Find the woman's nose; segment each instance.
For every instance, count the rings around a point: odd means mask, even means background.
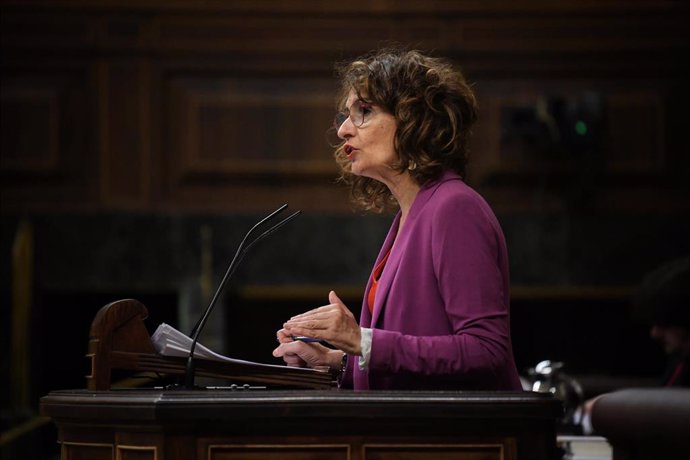
[[[355,127],[350,118],[349,115],[340,126],[337,131],[337,134],[339,138],[344,140],[354,136],[354,131]]]

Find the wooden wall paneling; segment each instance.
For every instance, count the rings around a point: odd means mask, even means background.
[[[65,208],[238,210],[265,209],[282,193],[312,209],[336,211],[350,209],[342,191],[333,188],[336,167],[330,162],[330,152],[316,145],[322,136],[321,119],[330,119],[334,63],[395,41],[453,58],[478,87],[489,87],[479,95],[484,112],[473,144],[488,152],[488,159],[475,154],[471,177],[496,178],[495,170],[519,183],[526,172],[552,170],[558,175],[571,166],[527,152],[508,155],[500,144],[500,113],[510,97],[537,97],[570,92],[573,80],[627,88],[605,92],[611,130],[603,178],[607,181],[636,176],[659,177],[668,173],[668,165],[679,162],[667,154],[682,148],[683,136],[667,136],[668,126],[679,126],[683,111],[668,111],[667,99],[688,98],[682,82],[690,71],[685,55],[690,47],[690,30],[686,26],[690,10],[684,2],[538,2],[358,2],[343,4],[328,2],[195,2],[191,1],[105,2],[40,0],[4,2],[2,16],[3,86],[15,79],[14,96],[3,90],[3,129],[2,152],[3,204],[17,203],[17,207],[46,208],[58,202]],[[27,99],[18,110],[18,94],[36,89],[36,77],[46,85],[60,85],[55,122],[55,103],[40,114],[29,115]],[[530,193],[523,183],[512,196],[514,205],[530,208]],[[300,118],[283,118],[287,104],[301,104]],[[239,137],[232,122],[241,112],[246,119]],[[491,181],[478,181],[483,193],[499,192]],[[268,116],[283,127],[265,136]],[[296,87],[314,81],[318,88],[304,95]],[[632,88],[628,82],[644,80],[653,86]],[[531,93],[519,88],[521,80],[532,82]],[[300,152],[293,155],[280,147],[290,143]],[[502,91],[517,84],[519,93],[507,96]],[[291,120],[298,124],[306,136],[296,136]],[[229,156],[223,145],[235,145],[237,151]],[[23,151],[6,148],[20,141]],[[44,130],[40,137],[20,134]],[[81,138],[69,131],[78,124]],[[57,137],[58,147],[46,147]],[[626,129],[631,136],[615,137]],[[283,91],[266,90],[272,84]]]
[[[143,208],[147,206],[150,199],[151,147],[150,64],[142,60],[112,60],[99,62],[99,143],[101,162],[101,193],[103,205],[107,207]]]
[[[127,49],[133,54],[138,51],[148,48],[151,42],[152,24],[151,16],[128,11],[120,12],[114,10],[109,12],[99,14],[94,16],[93,22],[97,24],[98,36],[98,42],[103,49],[117,50]]]
[[[609,134],[604,141],[604,147],[607,159],[607,169],[612,173],[662,174],[669,165],[667,152],[670,147],[667,143],[665,129],[668,108],[666,104],[667,96],[663,90],[645,90],[611,93],[607,99],[607,106],[606,127]]]
[[[96,190],[98,161],[94,147],[96,127],[93,109],[94,91],[94,76],[89,67],[78,61],[57,66],[30,64],[3,68],[0,95],[2,115],[1,128],[0,174],[3,184],[1,202],[4,209],[18,209],[36,206],[80,207],[93,205],[98,199]]]
[[[518,51],[545,51],[574,52],[588,55],[616,51],[632,50],[641,53],[671,45],[669,49],[687,47],[681,40],[690,38],[683,15],[678,15],[654,13],[650,15],[632,8],[622,15],[593,15],[583,11],[565,12],[561,14],[544,8],[541,14],[535,14],[527,16],[506,14],[489,15],[476,17],[464,15],[451,16],[463,34],[454,35],[453,47],[460,47],[468,50],[489,52],[500,50],[511,52]]]
[[[278,195],[311,206],[318,203],[316,190],[331,187],[337,173],[328,139],[334,108],[334,83],[328,79],[305,76],[282,77],[278,72],[274,75],[247,76],[243,74],[233,77],[229,73],[196,75],[186,71],[167,75],[165,83],[165,107],[161,161],[166,181],[163,201],[184,206],[201,200],[208,206],[242,207],[248,201],[266,202],[261,206],[273,206]],[[335,191],[329,195],[337,200],[342,191]],[[332,206],[332,200],[326,199],[321,205]]]
[[[5,82],[0,89],[1,114],[3,119],[1,136],[2,142],[2,153],[0,167],[3,171],[44,172],[48,173],[57,169],[59,160],[58,147],[59,119],[58,96],[59,89],[54,87],[30,87],[17,82]]]
[[[616,79],[581,78],[546,81],[537,78],[506,81],[494,79],[479,81],[476,86],[481,111],[471,144],[469,180],[492,204],[498,212],[512,212],[538,209],[560,211],[573,204],[568,202],[578,193],[589,209],[614,210],[625,212],[687,212],[688,204],[670,177],[688,174],[674,170],[676,164],[682,164],[682,154],[677,141],[671,142],[669,134],[669,121],[680,115],[673,113],[673,95],[668,82],[632,78],[622,82]],[[588,98],[594,98],[601,106],[601,120],[587,120],[587,129],[594,127],[601,132],[600,141],[579,142],[572,131],[578,118],[560,118],[560,123],[570,122],[571,136],[567,143],[561,135],[550,139],[548,126],[559,124],[553,112],[542,114],[542,120],[536,120],[539,110],[557,101],[584,109]]]
[[[439,27],[439,19],[427,16],[415,17],[362,14],[343,16],[328,15],[316,10],[305,13],[285,13],[278,9],[262,14],[191,15],[175,14],[162,14],[156,19],[153,31],[153,46],[166,52],[187,52],[200,49],[206,52],[227,52],[247,54],[255,56],[308,53],[312,56],[327,56],[329,61],[350,58],[389,42],[411,43],[428,48],[443,47],[444,27]]]
[[[477,155],[474,175],[488,181],[494,175],[511,176],[513,181],[522,177],[529,179],[535,174],[566,173],[573,167],[580,167],[579,163],[568,161],[564,156],[574,154],[567,149],[602,149],[596,154],[601,156],[603,173],[609,176],[630,173],[656,174],[663,171],[667,148],[664,130],[667,109],[665,91],[660,87],[630,84],[621,88],[613,82],[574,81],[556,86],[540,87],[538,80],[507,85],[497,84],[480,96],[483,101],[480,127],[475,134],[477,146],[482,149]],[[598,123],[603,131],[600,142],[592,146],[577,144],[577,139],[569,139],[567,129],[573,137],[579,122],[583,122],[581,136],[586,136]],[[592,97],[597,100],[596,114],[586,113]]]
[[[214,173],[231,175],[256,174],[279,174],[283,172],[321,173],[332,171],[332,163],[328,157],[329,150],[325,137],[333,111],[331,107],[333,98],[327,82],[311,79],[298,80],[278,77],[265,79],[254,78],[238,79],[224,78],[180,81],[173,97],[179,97],[180,114],[171,114],[185,124],[171,130],[171,144],[183,149],[179,154],[180,180],[193,180],[193,176]],[[316,138],[313,133],[324,133],[321,138]]]
[[[2,48],[30,52],[47,48],[57,51],[65,52],[75,48],[81,48],[95,44],[98,30],[90,19],[89,15],[78,9],[53,8],[36,5],[32,8],[23,2],[22,2],[13,9],[11,5],[3,6],[3,13],[0,17],[0,23],[2,27]]]

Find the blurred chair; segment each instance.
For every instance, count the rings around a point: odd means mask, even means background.
[[[602,395],[594,403],[592,409],[592,424],[597,433],[607,438],[613,448],[613,460],[651,460],[688,458],[688,443],[690,439],[690,388],[632,388]]]

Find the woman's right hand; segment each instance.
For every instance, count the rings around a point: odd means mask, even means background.
[[[291,335],[287,334],[283,328],[277,332],[277,339],[280,344],[272,353],[274,357],[282,357],[284,361],[288,366],[317,368],[326,366],[330,369],[338,368],[342,360],[343,352],[339,350],[334,350],[318,343],[309,343],[294,340]]]

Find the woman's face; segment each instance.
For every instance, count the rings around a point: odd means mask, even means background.
[[[400,173],[391,167],[398,159],[394,146],[394,138],[396,130],[396,122],[393,115],[384,111],[378,106],[365,103],[359,99],[355,92],[351,91],[346,102],[345,112],[350,114],[338,128],[338,136],[345,141],[344,150],[351,162],[351,170],[354,174],[367,177],[389,184],[392,178]]]

